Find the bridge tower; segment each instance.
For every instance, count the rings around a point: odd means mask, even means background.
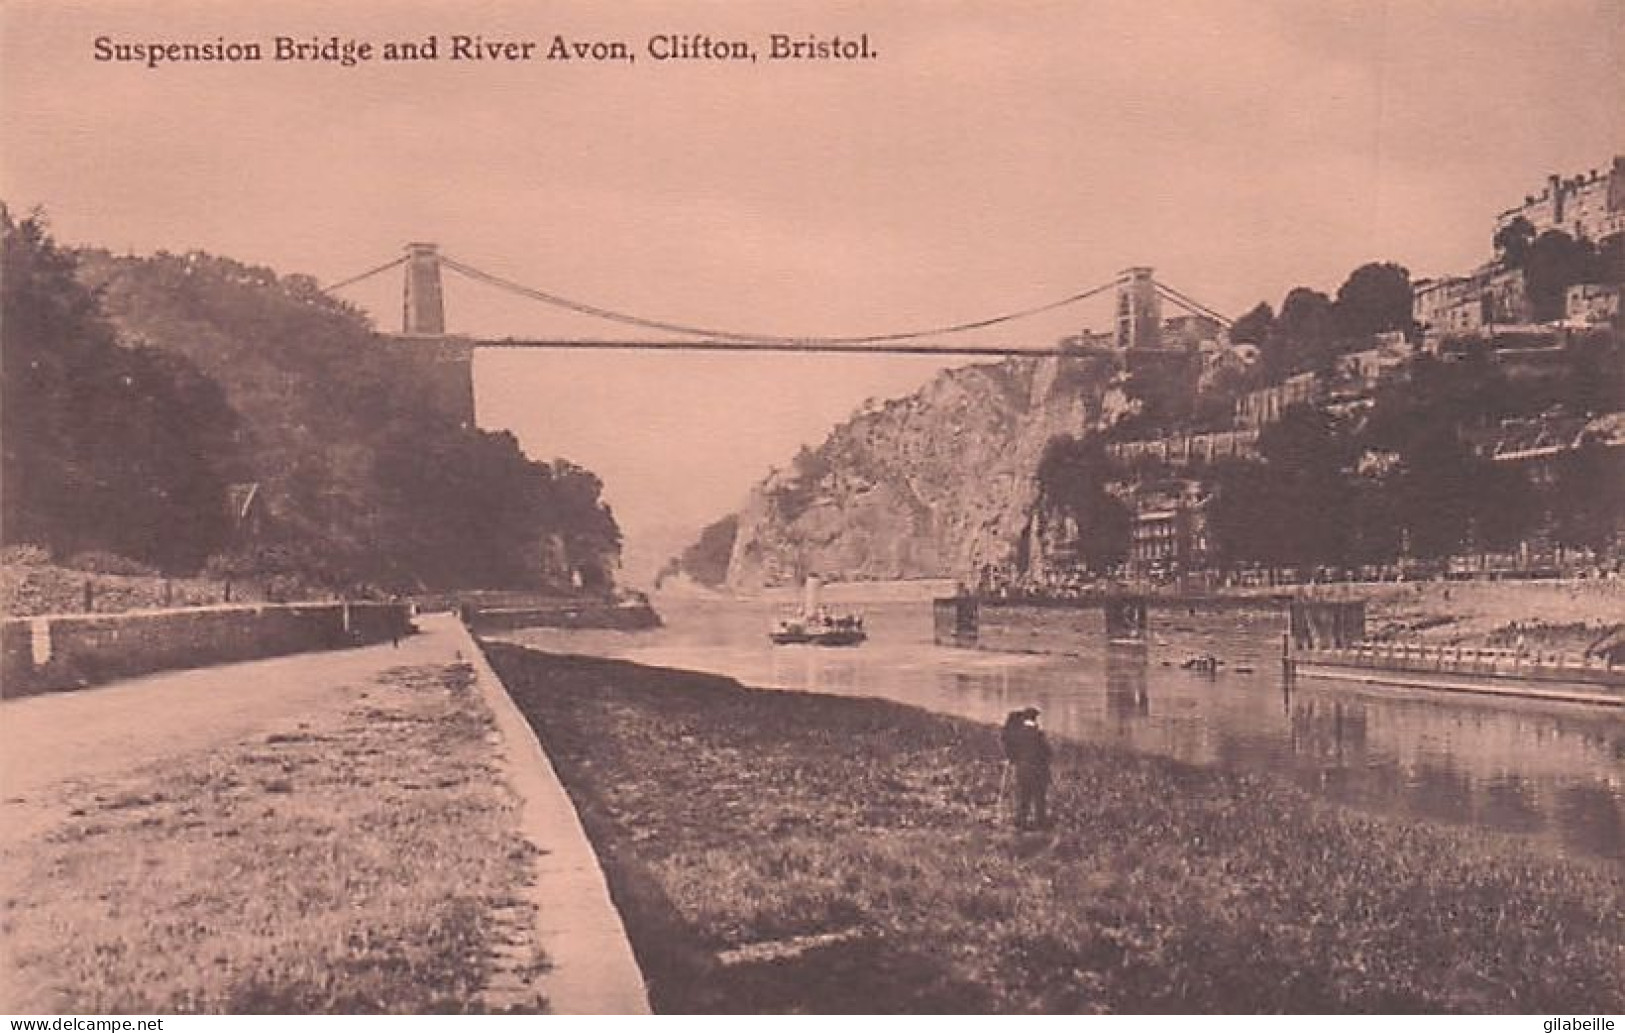
[[[436,243],[414,242],[407,245],[403,306],[402,346],[396,350],[396,362],[404,370],[409,370],[425,390],[425,401],[466,428],[476,426],[475,401],[472,371],[474,342],[466,337],[447,335],[441,279],[441,260]]]
[[[1116,330],[1115,343],[1119,349],[1134,350],[1160,347],[1162,322],[1161,299],[1157,290],[1151,267],[1132,267],[1121,271],[1117,289]]]
[[[407,336],[443,336],[445,332],[445,319],[441,277],[440,257],[435,243],[413,242],[407,245],[408,257],[405,280],[402,333]]]

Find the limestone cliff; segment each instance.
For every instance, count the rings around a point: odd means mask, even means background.
[[[867,408],[836,428],[817,450],[804,450],[786,470],[777,470],[759,484],[740,513],[728,573],[728,587],[739,591],[793,580],[810,571],[847,578],[970,577],[984,564],[1008,562],[1026,532],[1036,494],[1035,469],[1047,441],[1059,434],[1080,434],[1112,416],[1116,360],[1106,354],[1007,360],[942,372],[916,394]]]

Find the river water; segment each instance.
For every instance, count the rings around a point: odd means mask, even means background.
[[[1344,806],[1421,821],[1478,826],[1517,833],[1541,850],[1614,859],[1625,857],[1625,721],[1615,711],[1581,705],[1505,700],[1301,679],[1288,686],[1277,662],[1284,617],[1264,611],[1152,612],[1149,648],[1110,646],[1099,631],[1099,613],[1061,610],[1032,615],[1020,628],[1004,630],[999,644],[1030,652],[957,649],[933,645],[931,604],[921,601],[864,604],[869,641],[858,648],[771,645],[766,637],[773,607],[761,602],[661,599],[656,604],[667,626],[648,632],[525,630],[505,637],[550,651],[612,657],[647,664],[727,675],[749,685],[885,698],[993,724],[1018,707],[1037,705],[1051,737],[1120,744],[1134,750],[1225,770],[1272,773]],[[1216,677],[1185,671],[1179,662],[1202,651],[1227,661]]]

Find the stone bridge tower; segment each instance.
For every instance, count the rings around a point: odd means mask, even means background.
[[[1121,271],[1117,292],[1115,345],[1122,350],[1156,349],[1160,347],[1162,322],[1161,300],[1156,288],[1152,267],[1132,267]]]
[[[408,257],[405,280],[402,333],[406,336],[443,336],[445,332],[445,319],[439,254],[435,243],[415,242],[407,244]]]

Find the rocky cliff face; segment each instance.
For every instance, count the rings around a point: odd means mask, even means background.
[[[835,429],[819,449],[802,451],[788,469],[776,471],[756,487],[740,515],[728,572],[728,588],[743,590],[795,580],[809,571],[849,578],[972,577],[983,564],[1009,562],[1027,530],[1036,495],[1035,469],[1047,441],[1059,434],[1080,434],[1112,418],[1121,397],[1111,386],[1117,369],[1111,356],[1085,355],[1010,360],[943,372],[916,394],[865,410]]]

